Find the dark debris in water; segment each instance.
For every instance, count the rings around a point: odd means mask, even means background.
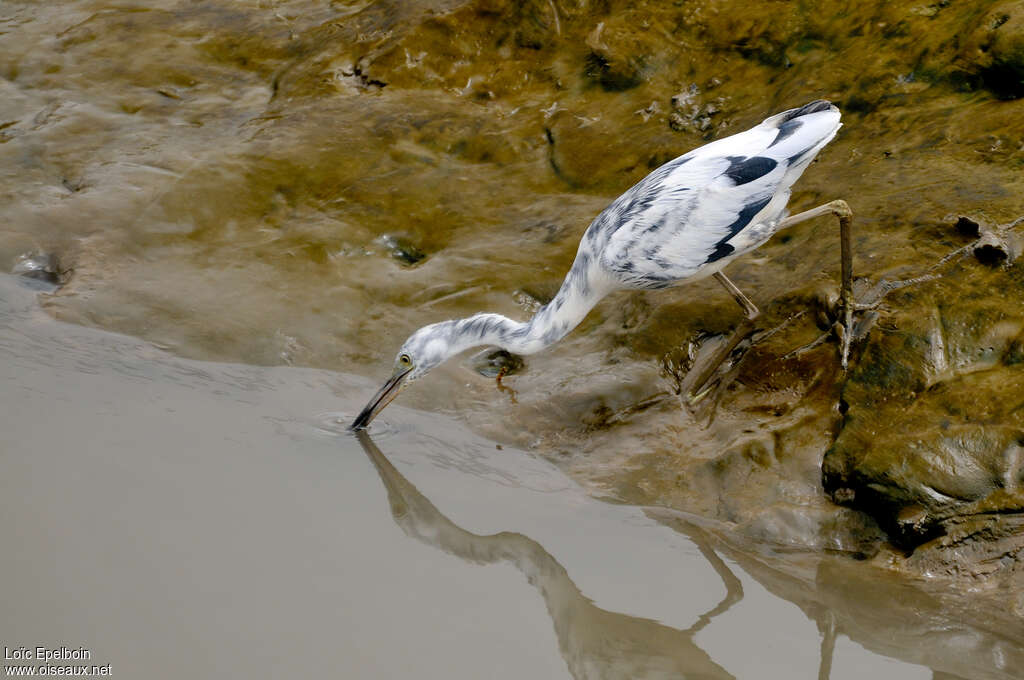
[[[343,77],[349,79],[353,82],[361,89],[369,89],[373,88],[380,89],[386,87],[387,83],[377,78],[373,78],[366,74],[361,66],[357,64],[348,71],[342,70],[338,73]]]
[[[669,127],[675,132],[711,133],[716,122],[714,118],[720,114],[727,101],[724,97],[719,97],[710,102],[702,100],[700,90],[696,84],[691,84],[688,88],[671,97],[671,112],[668,117]]]
[[[974,253],[979,262],[991,266],[997,266],[1005,263],[1009,257],[1009,252],[1005,243],[993,240],[992,242],[980,243],[975,246]]]
[[[1024,222],[1024,216],[1008,224],[994,227],[987,225],[984,220],[960,215],[954,223],[954,228],[959,234],[976,239],[965,247],[983,264],[994,267],[1012,264],[1019,256],[1022,249],[1021,238],[1014,229]]]
[[[954,227],[958,233],[974,238],[977,238],[981,236],[981,226],[979,222],[971,218],[964,216],[959,216],[955,222]]]

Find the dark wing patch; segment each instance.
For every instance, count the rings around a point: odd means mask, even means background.
[[[705,264],[714,262],[727,256],[734,251],[734,247],[724,241],[720,241],[716,246],[715,250],[709,255],[705,262]]]
[[[779,125],[777,135],[768,147],[770,148],[783,141],[796,132],[796,131],[803,123],[797,119],[791,119]]]
[[[715,246],[715,250],[709,255],[705,263],[710,263],[718,260],[732,253],[735,248],[726,242],[735,236],[747,226],[756,214],[762,210],[771,200],[770,196],[746,205],[739,213],[736,220],[728,226],[729,232]]]
[[[734,181],[737,186],[759,179],[773,170],[778,164],[776,160],[767,157],[757,156],[746,158],[735,156],[727,157],[731,164],[724,174]]]
[[[802,157],[806,155],[814,147],[812,146],[802,150],[786,159],[786,162],[788,166],[794,165],[800,161]]]

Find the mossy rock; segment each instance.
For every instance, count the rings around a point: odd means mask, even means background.
[[[966,45],[964,55],[978,75],[985,87],[1003,99],[1017,99],[1024,95],[1024,2],[1015,1],[1001,2],[993,6],[969,38]]]
[[[1024,503],[1024,369],[1019,358],[1024,326],[1022,267],[992,268],[967,260],[940,279],[919,285],[892,300],[897,311],[890,312],[873,332],[842,393],[847,410],[839,437],[823,459],[823,485],[836,501],[872,514],[895,542],[909,551],[932,540],[930,547],[943,548],[932,539],[945,534],[953,524],[979,513],[1010,518]]]

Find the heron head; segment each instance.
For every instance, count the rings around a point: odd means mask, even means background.
[[[406,387],[455,354],[453,338],[456,323],[450,320],[426,326],[418,330],[407,339],[397,354],[392,375],[351,424],[350,430],[362,430]]]

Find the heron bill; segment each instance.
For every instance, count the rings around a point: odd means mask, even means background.
[[[364,430],[376,416],[382,410],[398,395],[411,368],[397,371],[391,377],[367,404],[349,427],[350,431]]]

